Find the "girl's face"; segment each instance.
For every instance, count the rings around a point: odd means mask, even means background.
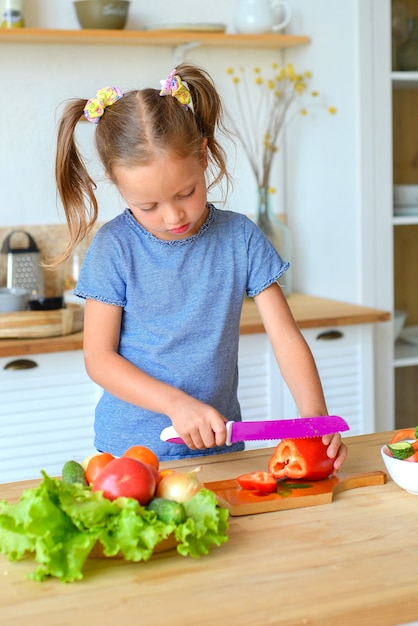
[[[206,190],[205,171],[207,165],[205,149],[201,160],[193,156],[182,159],[177,158],[169,153],[159,156],[152,164],[129,168],[115,167],[114,174],[116,184],[121,194],[135,218],[144,228],[158,238],[164,240],[177,240],[189,237],[197,232],[205,221],[208,215]]]

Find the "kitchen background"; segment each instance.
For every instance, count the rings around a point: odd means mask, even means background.
[[[359,3],[347,0],[338,3],[338,9],[332,0],[289,0],[294,15],[286,32],[310,35],[313,44],[287,50],[231,48],[195,48],[185,53],[185,57],[202,65],[212,74],[229,110],[236,116],[230,76],[226,72],[227,68],[243,66],[251,71],[257,65],[268,69],[272,62],[294,62],[297,69],[313,71],[312,86],[320,92],[322,100],[337,107],[338,115],[330,117],[321,109],[312,110],[307,118],[296,118],[289,129],[290,154],[286,155],[286,168],[280,177],[280,160],[274,185],[278,190],[276,197],[276,212],[285,213],[294,234],[294,285],[297,289],[353,302],[362,302],[361,263],[357,240],[358,219],[352,215],[360,210],[357,173],[352,166],[359,150],[357,108],[358,59],[355,50]],[[58,224],[63,221],[57,201],[53,175],[56,123],[64,102],[73,97],[92,97],[101,85],[116,84],[123,90],[146,86],[159,86],[159,80],[166,77],[178,60],[179,51],[170,47],[56,44],[0,44],[0,69],[3,87],[0,124],[1,150],[0,159],[1,211],[0,226]],[[218,22],[227,24],[229,32],[234,31],[234,17],[238,2],[215,0],[209,6],[199,2],[160,0],[154,3],[132,0],[126,29],[162,22]],[[26,0],[24,8],[27,27],[79,29],[72,0]],[[232,209],[249,214],[254,213],[256,189],[247,161],[233,146],[228,146],[231,167],[236,183],[228,204]],[[79,128],[80,141],[91,158],[93,174],[98,172],[101,180],[98,191],[102,220],[107,220],[124,207],[112,186],[105,182],[100,168],[96,167],[92,146],[93,126],[85,124]],[[318,254],[319,241],[326,242],[327,258],[333,260],[324,267],[322,252]]]
[[[293,287],[295,291],[390,311],[394,309],[393,268],[393,209],[391,109],[391,2],[382,0],[287,0],[293,15],[285,33],[309,36],[309,44],[282,49],[251,47],[191,47],[103,44],[46,43],[40,38],[31,42],[14,43],[0,39],[0,74],[3,82],[0,103],[0,242],[12,228],[23,227],[34,235],[44,254],[54,254],[64,241],[65,229],[54,183],[54,156],[57,121],[64,103],[72,97],[92,97],[99,87],[110,84],[126,89],[158,85],[182,58],[197,62],[211,73],[230,112],[237,117],[228,67],[269,68],[272,62],[292,62],[298,71],[312,71],[312,88],[319,90],[321,102],[337,107],[337,115],[331,117],[318,107],[305,117],[296,118],[289,127],[277,161],[272,183],[277,189],[274,210],[288,222],[293,240]],[[227,32],[234,32],[234,20],[239,0],[213,0],[208,4],[188,0],[148,2],[132,0],[126,29],[137,29],[157,23],[217,22],[227,24]],[[394,426],[394,354],[392,324],[380,323],[373,328],[375,424],[380,431]],[[27,28],[79,29],[72,0],[26,0],[24,10]],[[247,162],[237,145],[226,145],[235,185],[225,207],[253,215],[256,203],[256,184]],[[93,125],[80,124],[79,139],[91,165],[92,174],[101,177],[98,192],[102,222],[112,217],[124,207],[116,192],[105,180],[93,154]]]

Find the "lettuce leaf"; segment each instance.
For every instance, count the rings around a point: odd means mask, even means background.
[[[185,504],[187,519],[180,525],[166,524],[159,520],[153,511],[149,511],[132,498],[119,498],[113,501],[106,499],[101,492],[92,492],[90,488],[79,484],[69,484],[42,472],[43,479],[37,487],[25,490],[17,503],[11,504],[0,500],[0,551],[12,561],[22,559],[30,553],[39,565],[28,577],[40,582],[50,576],[58,577],[63,583],[83,579],[82,569],[91,551],[98,541],[102,546],[104,555],[110,557],[121,553],[129,561],[149,560],[156,545],[173,533],[178,544],[176,549],[180,555],[196,557],[207,554],[212,545],[219,546],[228,539],[228,510],[219,507],[214,493],[204,488]]]

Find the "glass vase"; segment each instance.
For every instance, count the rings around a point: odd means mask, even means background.
[[[271,197],[266,187],[258,187],[258,203],[256,217],[256,223],[268,238],[283,260],[291,263],[292,247],[290,230],[282,221],[278,219],[271,207]],[[288,297],[292,291],[292,286],[291,267],[280,277],[278,282],[285,296]]]

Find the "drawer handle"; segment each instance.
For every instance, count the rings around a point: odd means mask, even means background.
[[[30,369],[38,367],[38,365],[35,361],[28,359],[17,359],[12,361],[11,361],[6,364],[3,369],[8,370],[23,370]]]
[[[325,331],[317,335],[316,339],[321,340],[333,340],[340,339],[344,336],[342,332],[338,330],[328,330],[330,331]]]

